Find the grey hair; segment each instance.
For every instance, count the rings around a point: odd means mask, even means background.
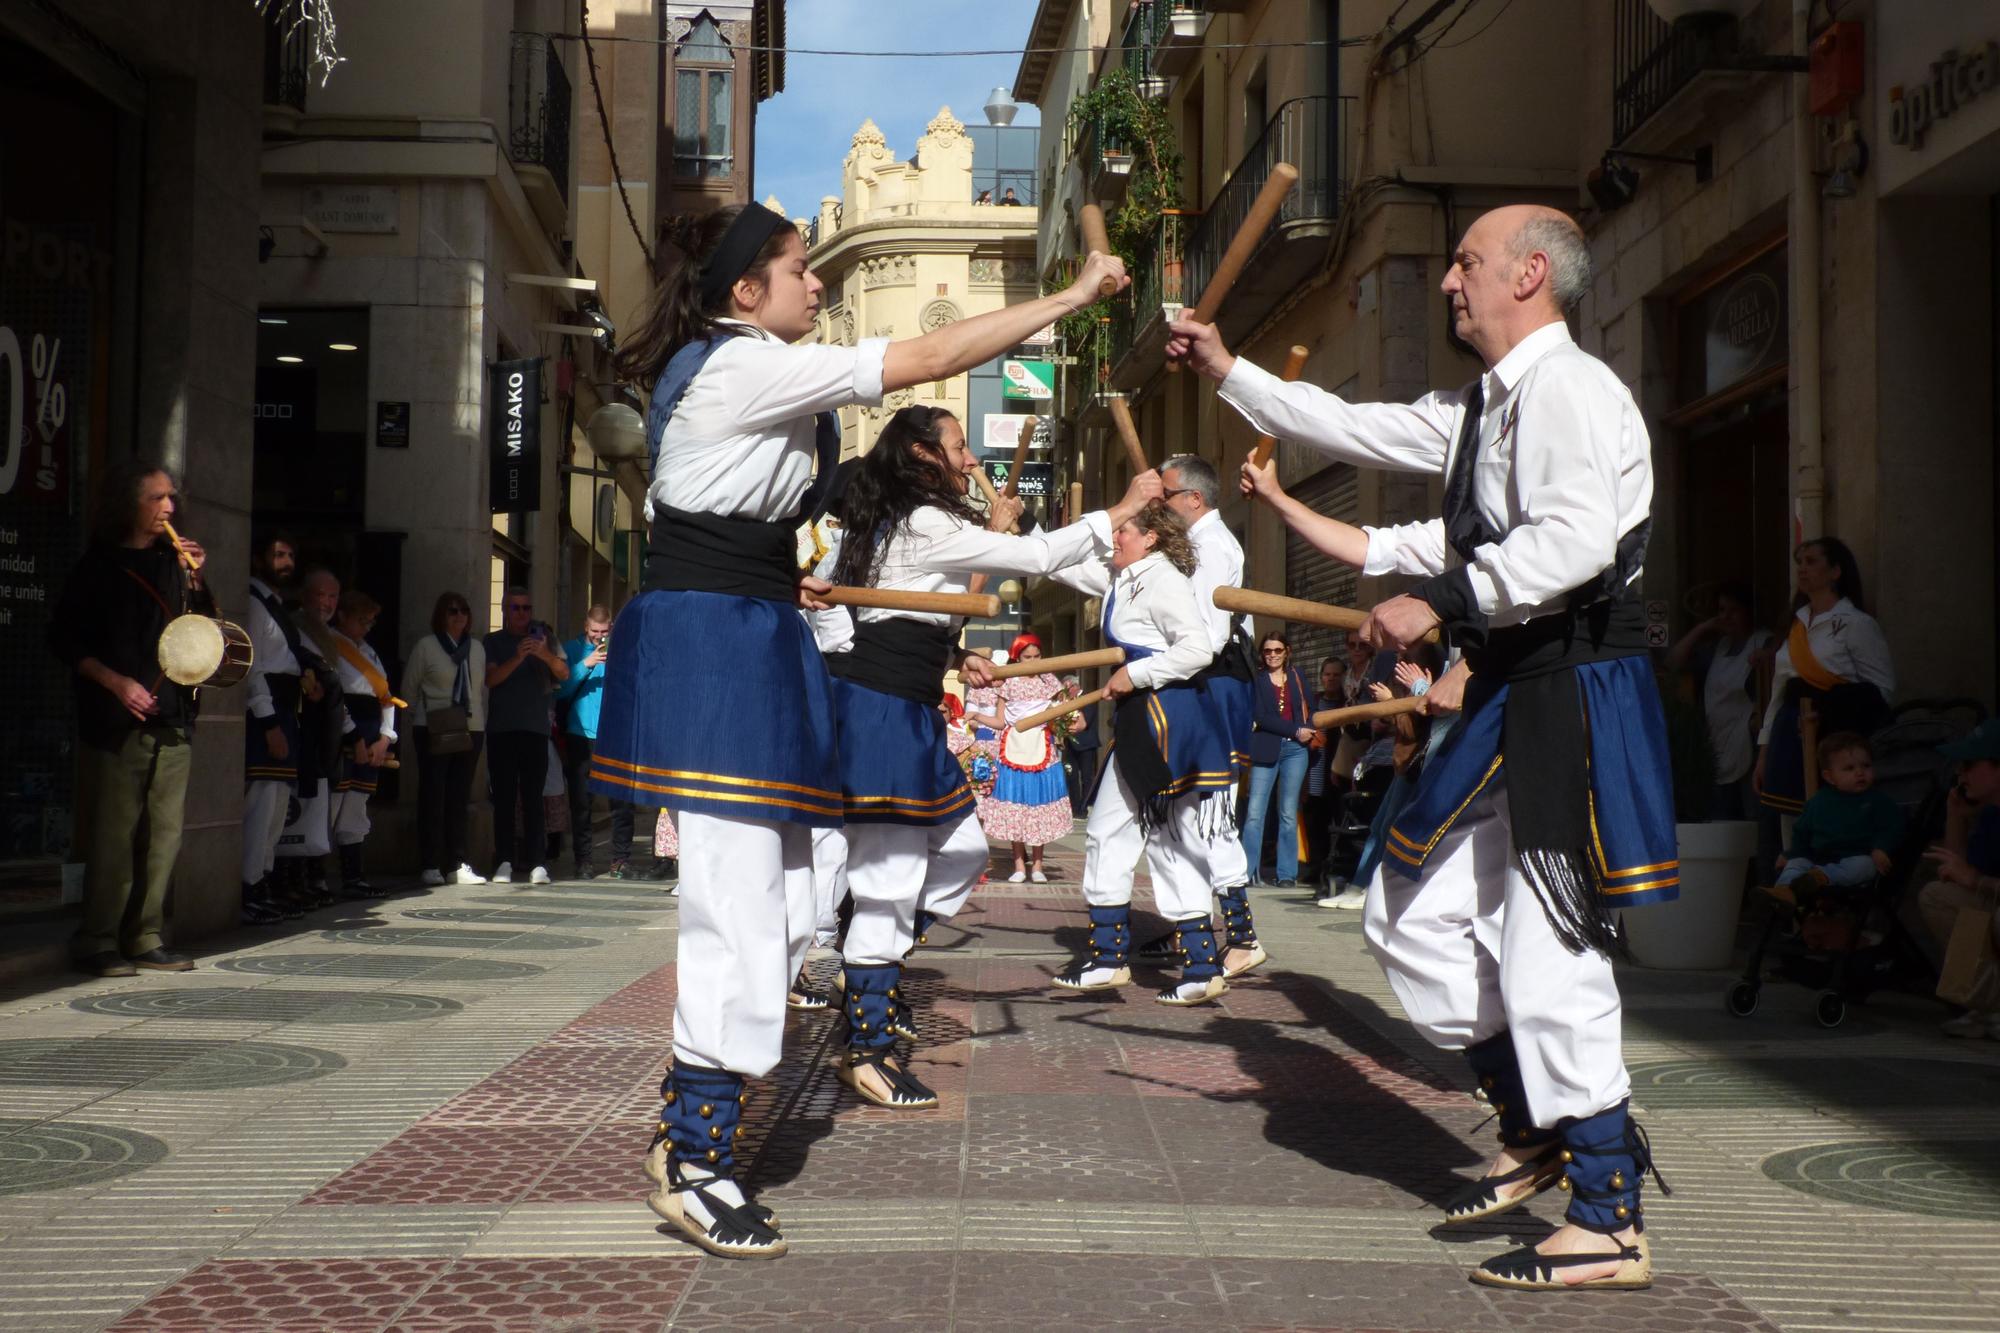
[[[1178,473],[1182,486],[1198,495],[1207,509],[1218,508],[1220,493],[1220,481],[1214,465],[1199,456],[1183,454],[1168,458],[1160,467],[1161,474],[1171,471]]]
[[[1564,314],[1572,311],[1592,285],[1592,265],[1587,241],[1580,227],[1569,217],[1541,215],[1524,222],[1516,233],[1511,252],[1512,259],[1523,260],[1536,251],[1544,252],[1549,262],[1548,288]]]

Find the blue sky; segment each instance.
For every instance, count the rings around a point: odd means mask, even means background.
[[[1011,86],[1035,7],[1034,0],[789,0],[786,11],[788,53],[785,91],[760,106],[757,123],[755,198],[775,194],[791,216],[813,216],[820,196],[839,193],[841,162],[862,119],[872,117],[884,132],[892,152],[908,158],[925,124],[946,104],[966,123],[984,123],[983,105],[994,86]],[[799,53],[799,48],[934,51],[948,49],[1006,49],[1014,53],[1002,56],[903,58],[814,56]],[[1024,105],[1015,124],[1038,124],[1038,110]]]

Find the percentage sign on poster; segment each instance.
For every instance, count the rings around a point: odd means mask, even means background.
[[[67,388],[56,381],[61,339],[49,340],[37,333],[31,343],[31,369],[37,385],[37,425],[45,445],[52,444],[55,436],[65,423],[67,412]]]

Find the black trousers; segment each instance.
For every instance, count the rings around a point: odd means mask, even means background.
[[[1066,747],[1069,762],[1065,773],[1069,799],[1075,816],[1082,817],[1086,816],[1090,788],[1095,779],[1098,765],[1102,752],[1100,747],[1083,748]]]
[[[488,774],[493,806],[495,861],[530,867],[543,865],[546,857],[546,837],[542,795],[547,776],[549,739],[543,732],[508,731],[488,733],[487,745]],[[514,827],[517,803],[521,814],[521,828]]]
[[[471,749],[458,753],[438,755],[430,753],[427,727],[413,729],[417,760],[420,856],[422,869],[437,869],[447,874],[468,862],[466,849],[468,814],[474,770],[484,741],[483,732],[471,732]]]
[[[566,733],[562,741],[564,774],[569,803],[574,854],[578,862],[591,860],[594,838],[592,827],[593,796],[588,787],[588,775],[593,749],[592,739],[573,733]],[[634,810],[631,804],[606,797],[609,803],[611,816],[609,855],[614,863],[630,858],[634,829]]]

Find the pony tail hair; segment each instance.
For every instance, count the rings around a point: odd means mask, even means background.
[[[702,271],[743,209],[758,205],[729,205],[705,214],[674,215],[661,224],[660,270],[663,274],[634,331],[622,344],[613,361],[617,377],[649,393],[675,351],[720,329],[719,320],[731,314],[730,296],[726,292],[705,303],[699,290]],[[788,226],[778,229],[742,276],[762,280],[796,232]]]

